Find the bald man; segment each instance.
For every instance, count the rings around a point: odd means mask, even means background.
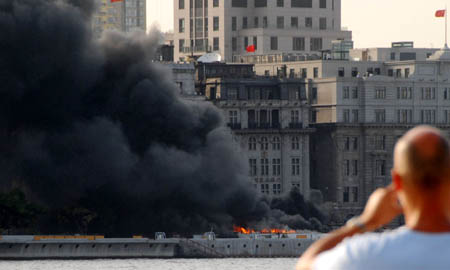
[[[450,269],[450,155],[449,144],[439,130],[426,126],[421,126],[410,131],[400,139],[395,148],[394,155],[394,167],[392,171],[392,185],[376,190],[371,196],[361,216],[350,220],[346,225],[313,244],[300,259],[296,269],[311,269],[350,270],[354,269],[375,270],[391,270],[412,269],[423,270]],[[396,230],[382,233],[369,233],[389,223],[402,212],[405,217],[406,225]]]

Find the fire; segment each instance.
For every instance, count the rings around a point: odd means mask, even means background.
[[[255,229],[241,227],[237,226],[233,226],[233,228],[234,232],[244,234],[250,234],[258,232],[264,234],[295,234],[296,232],[295,230],[277,229],[263,229],[259,231],[253,230]]]

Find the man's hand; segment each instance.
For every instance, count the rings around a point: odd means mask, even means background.
[[[388,224],[396,217],[402,213],[403,211],[398,201],[396,192],[392,184],[385,188],[380,188],[375,191],[370,197],[367,203],[362,215],[360,217],[360,221],[364,223],[368,231],[372,231],[377,229],[384,225]]]
[[[393,185],[387,186],[389,187],[377,189],[370,197],[363,213],[358,220],[364,224],[367,231],[372,231],[377,229],[382,226],[387,224],[392,221],[395,217],[402,213],[402,209],[398,202],[396,192],[394,189]],[[347,237],[350,237],[361,232],[360,228],[356,226],[345,226],[329,234],[325,237],[317,241],[307,249],[300,259],[297,265],[297,270],[302,270],[311,269],[311,268],[316,257],[323,252],[332,249]]]

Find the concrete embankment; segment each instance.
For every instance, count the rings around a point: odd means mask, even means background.
[[[207,258],[246,257],[297,257],[301,255],[312,242],[312,240],[306,239],[247,239],[243,238],[229,239],[216,239],[212,240],[202,239],[174,239],[152,240],[144,238],[142,239],[102,239],[88,240],[84,239],[66,240],[51,240],[47,239],[43,240],[23,239],[4,239],[0,241],[0,259],[26,260],[27,259],[90,259],[113,258]]]

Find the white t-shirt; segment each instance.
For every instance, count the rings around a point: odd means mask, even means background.
[[[346,239],[333,249],[319,255],[314,262],[312,270],[354,270],[358,269],[369,270],[431,270],[450,269],[450,233],[443,233],[433,234],[416,232],[405,227],[393,231],[382,233],[369,233],[360,235]]]

